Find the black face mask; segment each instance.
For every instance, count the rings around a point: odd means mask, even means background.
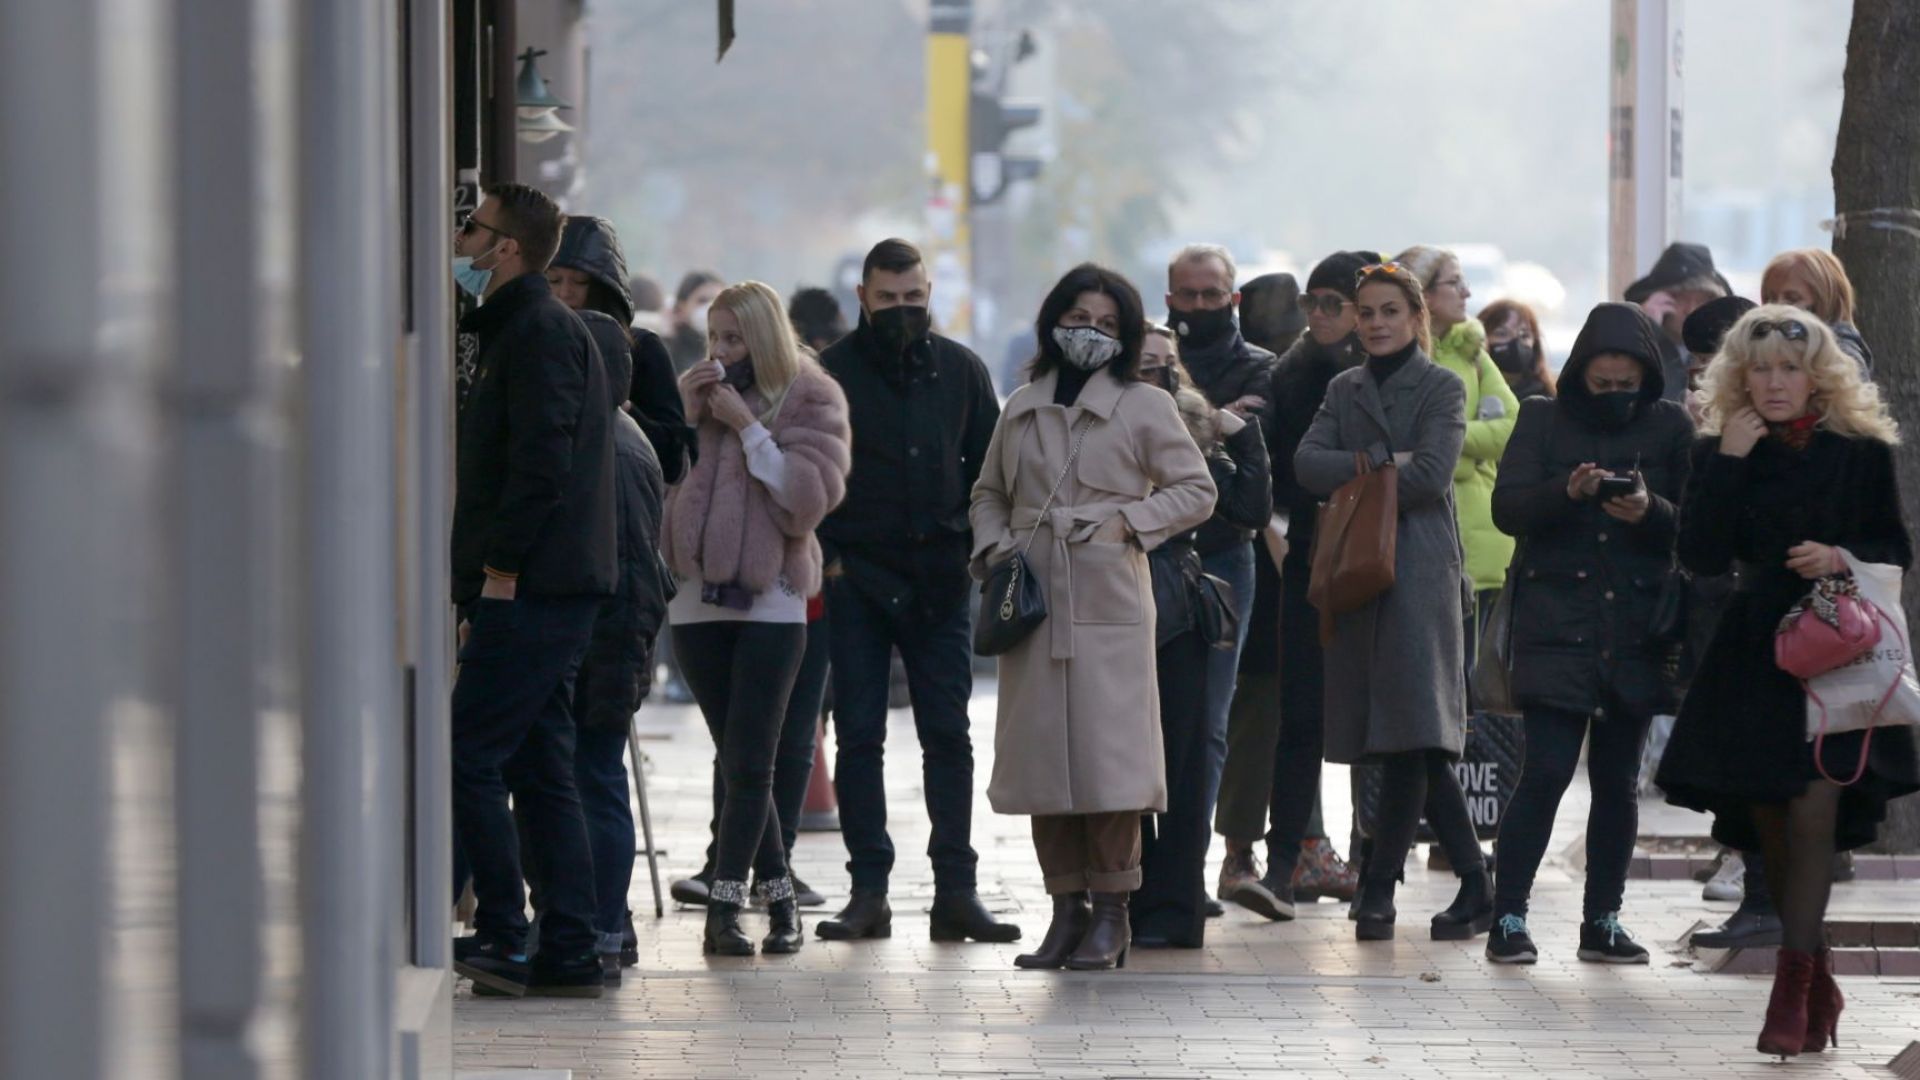
[[[1610,429],[1625,428],[1636,415],[1640,396],[1639,390],[1622,390],[1591,395],[1601,424]]]
[[[927,306],[899,305],[868,313],[867,320],[882,348],[888,355],[895,356],[905,353],[911,345],[927,335],[931,325],[930,313]]]
[[[1536,348],[1532,345],[1517,338],[1501,344],[1489,346],[1488,351],[1498,368],[1504,373],[1518,375],[1531,373],[1536,361]]]
[[[1158,386],[1170,394],[1174,393],[1179,387],[1177,374],[1172,366],[1167,365],[1143,373],[1143,380],[1152,385]]]
[[[721,382],[743,394],[755,384],[754,375],[750,357],[725,365]]]
[[[1221,308],[1188,312],[1170,309],[1170,322],[1185,343],[1203,348],[1218,342],[1232,333],[1235,328],[1235,314],[1232,305]]]

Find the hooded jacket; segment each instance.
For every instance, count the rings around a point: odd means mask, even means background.
[[[1590,313],[1559,379],[1559,398],[1532,398],[1524,404],[1500,467],[1492,498],[1493,523],[1520,541],[1511,576],[1513,688],[1519,706],[1601,716],[1617,702],[1641,717],[1673,708],[1674,690],[1664,670],[1673,643],[1650,634],[1663,587],[1676,570],[1673,553],[1679,502],[1688,477],[1693,425],[1684,407],[1665,399],[1659,331],[1635,305],[1603,303]],[[1570,477],[1579,464],[1591,462],[1624,477],[1638,468],[1650,498],[1644,519],[1633,525],[1607,514],[1598,498],[1576,500],[1567,494]],[[1585,382],[1587,367],[1602,353],[1628,354],[1639,362],[1644,373],[1631,416],[1622,427],[1612,424]]]
[[[1466,388],[1466,435],[1462,453],[1454,471],[1455,504],[1467,570],[1477,592],[1501,588],[1515,548],[1512,539],[1493,526],[1491,500],[1501,458],[1518,418],[1519,400],[1485,348],[1486,332],[1478,319],[1468,318],[1433,342],[1433,362],[1459,376]]]
[[[631,375],[622,382],[627,400],[633,403],[634,417],[652,445],[667,483],[678,483],[696,449],[692,428],[687,424],[673,363],[663,339],[649,329],[631,328]],[[604,314],[630,328],[634,315],[626,262],[612,224],[602,218],[570,215],[550,268],[575,270],[587,274],[601,287],[598,291],[608,309]],[[611,355],[608,344],[602,343],[603,356]]]

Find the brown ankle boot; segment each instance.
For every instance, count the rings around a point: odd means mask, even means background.
[[[1815,968],[1814,953],[1783,948],[1777,952],[1776,971],[1764,1027],[1756,1046],[1759,1052],[1784,1058],[1798,1055],[1804,1048],[1808,1027],[1808,999]]]
[[[1124,892],[1110,893],[1097,892],[1093,894],[1091,923],[1074,952],[1064,963],[1069,970],[1101,970],[1125,966],[1126,956],[1130,942],[1130,927],[1128,911],[1129,894]]]
[[[1018,955],[1014,962],[1017,967],[1025,969],[1056,969],[1063,966],[1079,945],[1092,919],[1085,892],[1056,894],[1053,898],[1053,918],[1036,952]]]
[[[1808,997],[1808,1022],[1803,1047],[1804,1053],[1821,1053],[1831,1044],[1837,1046],[1837,1021],[1844,1008],[1844,998],[1833,976],[1832,950],[1822,947],[1814,953],[1815,962]]]

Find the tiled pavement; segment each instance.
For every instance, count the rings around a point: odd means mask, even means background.
[[[1356,945],[1342,907],[1308,906],[1295,923],[1275,925],[1238,910],[1210,924],[1206,950],[1134,953],[1126,970],[1099,974],[1015,972],[1010,960],[1023,946],[933,945],[920,917],[931,897],[917,751],[907,714],[895,713],[889,765],[890,811],[900,862],[894,877],[895,937],[881,942],[808,944],[797,957],[703,959],[698,910],[673,910],[655,922],[642,860],[632,894],[640,917],[641,963],[622,988],[592,1002],[472,999],[463,982],[456,1004],[456,1050],[462,1069],[571,1069],[575,1078],[780,1076],[785,1077],[1648,1077],[1888,1076],[1882,1066],[1920,1033],[1920,980],[1842,979],[1849,1001],[1838,1051],[1780,1066],[1752,1051],[1768,989],[1767,978],[1696,974],[1673,944],[1698,918],[1715,917],[1692,882],[1630,882],[1625,922],[1656,952],[1651,967],[1605,968],[1574,960],[1580,880],[1564,858],[1543,867],[1531,922],[1546,954],[1533,969],[1492,967],[1474,944],[1426,941],[1424,919],[1450,899],[1452,878],[1409,865],[1399,941]],[[641,712],[655,819],[669,876],[691,872],[704,848],[710,743],[693,709],[650,705]],[[1022,923],[1029,947],[1045,927],[1047,909],[1023,819],[994,816],[980,797],[975,806],[982,889],[990,905]],[[1914,886],[1854,884],[1836,889],[1835,916],[1914,916],[1920,893]],[[840,838],[803,833],[795,856],[800,875],[838,901],[847,889]],[[973,702],[982,789],[991,752],[992,685],[983,683]],[[1564,803],[1552,850],[1576,844],[1584,820],[1585,790],[1576,787]],[[1642,831],[1703,832],[1691,816],[1649,803]],[[1328,818],[1339,833],[1348,819],[1343,773],[1330,769]]]

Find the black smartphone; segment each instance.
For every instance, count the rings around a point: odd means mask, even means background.
[[[1639,483],[1633,476],[1623,477],[1604,477],[1599,480],[1596,497],[1602,501],[1630,496],[1639,490]]]

